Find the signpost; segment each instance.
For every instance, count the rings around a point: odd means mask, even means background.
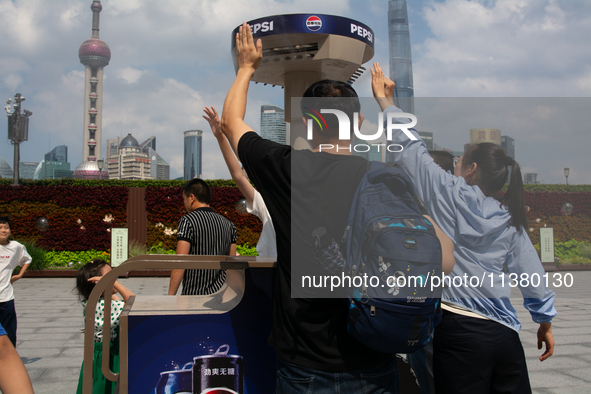
[[[541,261],[543,263],[555,263],[554,247],[553,228],[549,227],[540,228],[540,239]]]
[[[128,259],[128,228],[113,228],[111,231],[112,240],[111,238],[111,265],[113,268],[118,266],[122,263]]]

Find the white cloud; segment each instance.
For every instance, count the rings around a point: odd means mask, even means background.
[[[243,1],[237,0],[197,1],[177,0],[141,2],[136,0],[130,1],[109,0],[103,2],[101,25],[104,26],[102,38],[110,45],[113,53],[117,53],[118,60],[126,64],[155,63],[166,61],[193,62],[200,64],[211,64],[229,55],[229,44],[232,30],[244,21],[255,19],[268,15],[314,11],[319,13],[340,14],[349,9],[348,3],[341,0],[327,0],[320,2],[312,0],[302,0],[287,2],[260,0]]]
[[[79,2],[77,3],[71,3],[66,7],[62,8],[58,10],[59,14],[59,22],[58,27],[66,31],[70,30],[77,27],[81,26],[85,18],[83,17],[85,11],[88,11],[89,7],[88,3]]]
[[[126,83],[131,84],[136,83],[145,72],[146,71],[139,70],[131,67],[128,67],[121,69],[118,73],[119,78],[123,79]]]
[[[520,96],[528,95],[551,96],[586,96],[590,93],[579,83],[588,73],[585,69],[591,62],[591,51],[580,47],[582,36],[591,36],[591,6],[586,2],[551,1],[499,0],[492,5],[462,0],[453,0],[442,3],[431,2],[424,8],[423,15],[435,37],[427,39],[418,49],[414,66],[415,95],[427,96]]]
[[[7,90],[15,91],[22,82],[22,78],[18,75],[12,74],[8,75],[4,78],[4,85],[9,89]]]

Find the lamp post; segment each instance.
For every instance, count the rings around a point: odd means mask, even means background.
[[[97,160],[97,165],[99,169],[99,180],[102,180],[102,170],[104,166],[104,158],[103,160],[102,158]]]
[[[21,103],[26,99],[19,93],[17,93],[14,98],[14,104],[12,104],[12,100],[10,97],[7,101],[7,105],[5,108],[8,118],[8,137],[14,146],[14,165],[13,186],[19,186],[19,181],[20,148],[20,143],[28,140],[28,119],[32,114],[32,112],[27,110],[22,110],[25,114],[21,114]]]
[[[564,174],[566,178],[566,184],[568,187],[568,175],[569,177],[570,169],[568,168],[564,168]]]

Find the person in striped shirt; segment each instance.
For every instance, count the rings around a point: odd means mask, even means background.
[[[188,214],[180,219],[177,230],[177,246],[176,253],[183,255],[227,255],[234,256],[236,252],[236,242],[237,236],[235,226],[223,216],[218,214],[209,206],[211,198],[210,187],[201,179],[191,179],[183,187],[183,196],[184,206]],[[179,287],[182,282],[182,290],[181,295],[205,295],[212,294],[219,290],[226,280],[226,270],[185,269],[172,269],[171,274],[168,295],[176,295]]]

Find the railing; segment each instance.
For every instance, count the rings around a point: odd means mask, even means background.
[[[117,278],[133,270],[150,269],[216,269],[243,270],[247,268],[271,268],[275,266],[275,259],[247,256],[205,256],[183,255],[139,255],[131,258],[107,273],[95,286],[89,297],[86,307],[85,316],[84,354],[83,377],[83,394],[92,394],[93,384],[94,342],[94,323],[96,306],[102,294],[107,301],[111,299],[113,287]],[[109,318],[105,318],[103,323],[102,362],[101,368],[104,376],[111,381],[118,381],[122,371],[127,371],[127,366],[121,365],[119,373],[115,373],[109,368],[110,350],[110,341],[105,340],[110,337],[111,322]],[[104,302],[104,316],[111,316],[111,302]],[[121,356],[128,354],[121,341],[122,336],[119,334]],[[126,361],[128,357],[121,357],[122,361]],[[126,383],[123,392],[127,392]]]

